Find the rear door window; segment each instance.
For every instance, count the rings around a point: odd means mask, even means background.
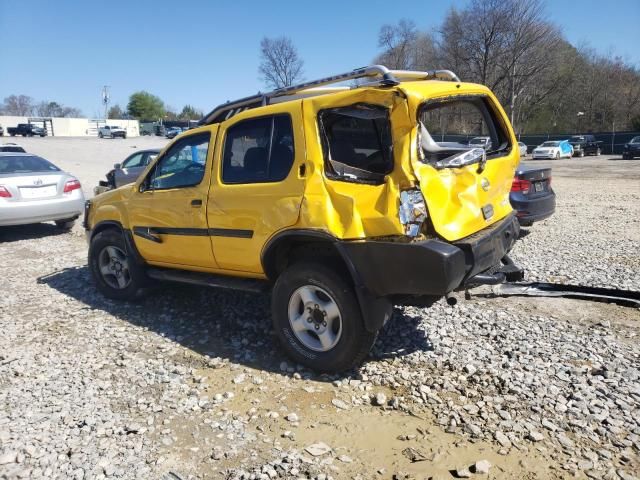
[[[383,183],[385,176],[393,170],[393,154],[390,118],[388,109],[380,106],[365,104],[357,104],[350,106],[324,110],[319,113],[319,122],[325,165],[325,174],[329,178],[345,181],[376,184]]]
[[[512,148],[505,125],[500,121],[488,98],[477,95],[456,97],[440,100],[436,99],[423,104],[419,111],[420,156],[423,161],[442,167],[463,165],[467,162],[474,163],[481,159],[488,159],[506,154]]]
[[[233,125],[227,130],[223,156],[222,173],[222,181],[226,184],[237,184],[275,182],[282,181],[288,176],[294,161],[294,149],[292,123],[289,115],[276,115],[241,121]]]

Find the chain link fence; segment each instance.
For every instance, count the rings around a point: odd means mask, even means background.
[[[640,136],[640,132],[596,132],[598,133],[588,133],[595,136],[597,141],[601,141],[601,150],[603,154],[622,154],[624,144],[629,142],[634,136]],[[546,141],[551,140],[562,140],[569,139],[571,136],[579,134],[571,133],[564,134],[528,134],[518,136],[518,140],[526,144],[529,152],[534,148]]]

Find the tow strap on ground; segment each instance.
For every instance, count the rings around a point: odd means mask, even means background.
[[[627,290],[559,284],[539,282],[526,283],[516,282],[510,283],[508,282],[492,286],[491,291],[494,296],[525,296],[548,297],[559,297],[581,299],[602,302],[613,303],[625,306],[640,308],[640,292]],[[480,296],[487,296],[492,294],[479,293]]]

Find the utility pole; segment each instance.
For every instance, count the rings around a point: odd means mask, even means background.
[[[109,94],[109,90],[107,89],[111,88],[107,85],[103,85],[102,96],[102,101],[104,105],[104,114],[105,124],[107,120],[107,118],[108,107],[110,99]]]

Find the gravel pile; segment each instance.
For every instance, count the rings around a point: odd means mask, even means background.
[[[447,432],[452,445],[484,444],[503,459],[534,454],[549,464],[548,478],[637,478],[640,467],[640,311],[613,305],[557,299],[474,299],[451,307],[440,301],[429,310],[408,307],[396,310],[362,369],[344,376],[319,376],[289,363],[274,343],[269,323],[269,298],[262,296],[172,285],[151,292],[138,303],[117,303],[102,298],[90,284],[84,242],[79,233],[56,234],[52,225],[0,231],[0,256],[3,260],[0,311],[0,478],[60,479],[123,478],[182,480],[193,478],[265,479],[286,478],[425,478],[409,473],[358,464],[357,437],[342,436],[354,449],[342,452],[329,439],[295,442],[317,426],[306,421],[320,402],[336,413],[336,426],[353,412],[396,415],[400,423],[406,414],[423,419],[434,432]],[[640,203],[635,180],[606,190],[601,178],[585,178],[578,196],[572,178],[554,179],[559,196],[559,211],[553,218],[532,228],[513,251],[514,260],[530,268],[529,279],[640,289]],[[428,442],[429,435],[410,432],[403,438],[380,439],[381,446],[402,443],[397,455],[426,466],[434,459],[417,440]],[[324,398],[312,404],[297,400],[296,392]]]

